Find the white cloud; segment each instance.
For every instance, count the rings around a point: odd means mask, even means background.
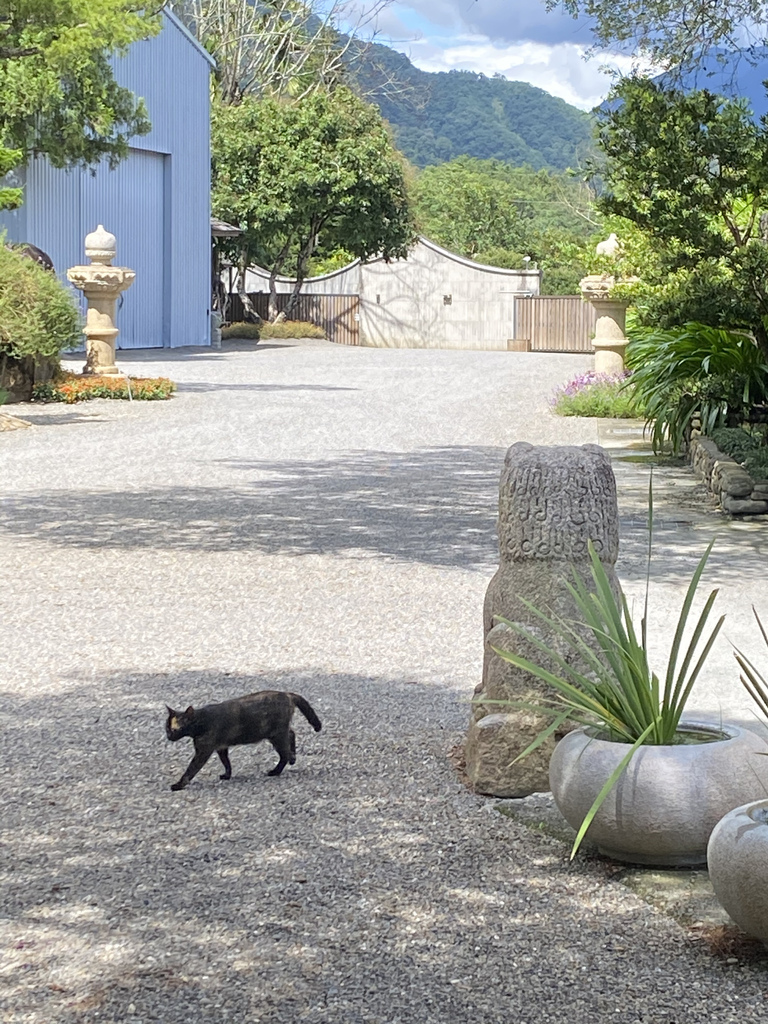
[[[603,56],[584,60],[586,47],[571,43],[561,43],[553,45],[526,41],[504,45],[495,44],[485,36],[457,34],[448,39],[435,36],[426,37],[404,45],[395,44],[394,48],[406,53],[416,66],[426,71],[468,70],[489,75],[500,73],[510,80],[528,82],[583,109],[591,109],[602,101],[610,88],[611,78],[603,69],[609,63],[625,73],[630,67],[630,58],[619,56]]]

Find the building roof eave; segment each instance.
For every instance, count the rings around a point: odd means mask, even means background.
[[[172,11],[165,7],[162,12],[164,17],[180,31],[194,47],[205,59],[213,70],[217,67],[214,59],[205,49],[194,35]]]

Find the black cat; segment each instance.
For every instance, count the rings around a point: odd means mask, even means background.
[[[287,764],[295,764],[295,734],[290,725],[294,709],[298,708],[315,730],[320,732],[321,722],[311,706],[303,697],[293,693],[281,691],[262,691],[217,704],[213,704],[197,709],[190,706],[183,712],[177,712],[167,706],[166,736],[171,742],[190,736],[194,742],[195,755],[179,781],[170,787],[175,791],[185,788],[214,752],[218,753],[225,770],[220,779],[230,779],[232,774],[228,751],[231,746],[255,743],[269,739],[279,756],[279,762],[267,775],[278,776]]]

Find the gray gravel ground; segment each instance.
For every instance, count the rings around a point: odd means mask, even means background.
[[[514,440],[581,443],[598,439],[594,422],[554,419],[546,403],[553,386],[587,367],[586,358],[498,353],[345,349],[318,342],[125,357],[130,373],[167,373],[181,384],[172,402],[17,408],[36,428],[0,436],[0,609],[2,768],[0,943],[0,1019],[8,1024],[244,1022],[378,1024],[682,1023],[767,1021],[765,964],[714,960],[688,933],[616,882],[600,859],[568,864],[566,846],[504,817],[461,785],[448,755],[463,733],[482,654],[481,604],[495,561],[495,505],[502,452]],[[270,748],[236,748],[231,783],[208,765],[183,794],[169,791],[190,756],[184,744],[165,743],[162,707],[215,700],[266,687],[292,688],[309,698],[325,724],[319,735],[298,721],[298,763],[277,779],[263,775],[276,759]],[[764,577],[761,538],[731,531],[723,581],[743,602]],[[706,511],[681,528],[666,497],[668,535],[662,546],[672,583],[701,547],[700,536],[724,522]],[[643,474],[622,463],[628,504],[625,510],[627,586],[636,587]]]

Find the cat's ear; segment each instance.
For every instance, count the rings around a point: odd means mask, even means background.
[[[166,708],[169,715],[169,716],[173,716],[175,713],[173,709],[168,705],[166,703]]]
[[[186,710],[185,714],[190,714],[194,713],[194,708],[191,704]]]

